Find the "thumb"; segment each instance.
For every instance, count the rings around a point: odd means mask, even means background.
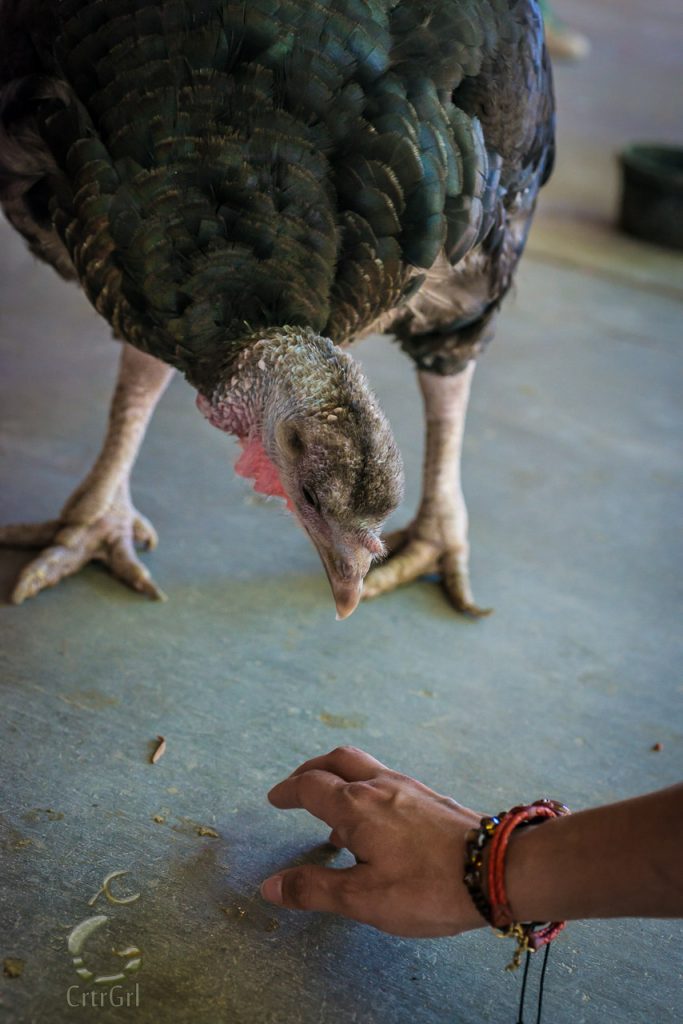
[[[268,901],[291,909],[334,912],[351,916],[352,912],[349,895],[351,876],[358,871],[358,866],[340,869],[327,868],[317,865],[308,864],[279,873],[270,877],[263,882],[260,889],[262,897]]]

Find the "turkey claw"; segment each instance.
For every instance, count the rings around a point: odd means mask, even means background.
[[[389,534],[384,539],[388,552],[388,559],[369,573],[364,585],[363,599],[371,599],[428,574],[438,574],[443,591],[452,607],[469,618],[478,619],[491,614],[492,609],[479,608],[473,600],[469,582],[466,547],[460,546],[448,546],[440,540],[432,540],[416,534],[409,528]]]
[[[113,575],[138,592],[152,599],[164,601],[166,597],[153,580],[148,570],[139,560],[135,551],[135,544],[145,549],[153,549],[158,543],[157,534],[150,522],[130,507],[114,504],[103,516],[88,524],[56,520],[38,524],[23,524],[0,527],[0,546],[17,547],[40,547],[44,549],[21,572],[10,597],[12,603],[19,605],[44,589],[54,586],[66,577],[74,574],[90,561],[95,560],[105,563]]]

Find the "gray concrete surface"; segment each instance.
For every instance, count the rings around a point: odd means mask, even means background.
[[[0,1019],[13,1022],[118,1021],[247,1024],[440,1024],[514,1021],[520,980],[503,972],[508,948],[484,931],[450,940],[410,942],[326,916],[285,913],[262,904],[256,890],[264,875],[299,858],[321,858],[325,830],[302,812],[276,813],[264,802],[267,787],[305,757],[349,741],[483,811],[547,793],[580,808],[676,782],[682,773],[680,653],[680,401],[683,292],[681,258],[619,238],[610,227],[615,200],[614,149],[629,139],[675,137],[673,63],[681,51],[673,0],[654,8],[640,0],[569,0],[558,7],[593,37],[593,55],[585,64],[556,71],[561,113],[559,163],[498,338],[478,370],[466,442],[465,479],[471,515],[475,594],[497,613],[476,625],[454,616],[427,581],[361,608],[349,622],[338,625],[314,550],[277,507],[258,504],[232,472],[235,446],[200,419],[186,385],[176,380],[155,417],[133,478],[135,499],[161,532],[161,546],[147,561],[170,600],[164,605],[146,603],[94,567],[23,606],[1,608],[0,956],[24,960],[22,977],[0,976]],[[86,471],[99,446],[117,356],[105,329],[78,293],[32,261],[6,227],[2,228],[2,380],[1,521],[50,518]],[[675,921],[572,923],[556,944],[550,963],[544,1020],[555,1024],[663,1024],[681,1019],[681,927]],[[409,474],[404,520],[418,498],[423,428],[411,367],[387,339],[375,339],[358,350],[394,424]],[[98,913],[109,918],[88,943],[86,961],[112,973],[126,961],[110,951],[137,945],[144,962],[116,994],[137,997],[138,1006],[68,1006],[95,989],[80,982],[65,940],[76,924]],[[1,552],[0,591],[4,601],[24,554]],[[141,893],[133,903],[110,905],[98,891],[108,872],[128,870],[111,884],[117,897]],[[156,735],[167,736],[167,752],[156,767],[147,762]]]

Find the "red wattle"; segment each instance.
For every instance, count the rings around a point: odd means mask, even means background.
[[[235,465],[235,471],[239,476],[253,481],[253,487],[257,492],[269,496],[279,497],[284,499],[290,511],[294,511],[293,506],[289,497],[282,486],[277,469],[267,455],[264,449],[260,439],[238,439],[243,450]]]

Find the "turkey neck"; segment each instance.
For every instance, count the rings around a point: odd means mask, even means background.
[[[260,439],[267,452],[272,449],[276,425],[285,420],[330,414],[339,403],[338,372],[340,360],[345,358],[332,342],[307,329],[285,328],[267,331],[248,342],[211,392],[200,392],[197,399],[198,408],[213,425],[244,440]]]

